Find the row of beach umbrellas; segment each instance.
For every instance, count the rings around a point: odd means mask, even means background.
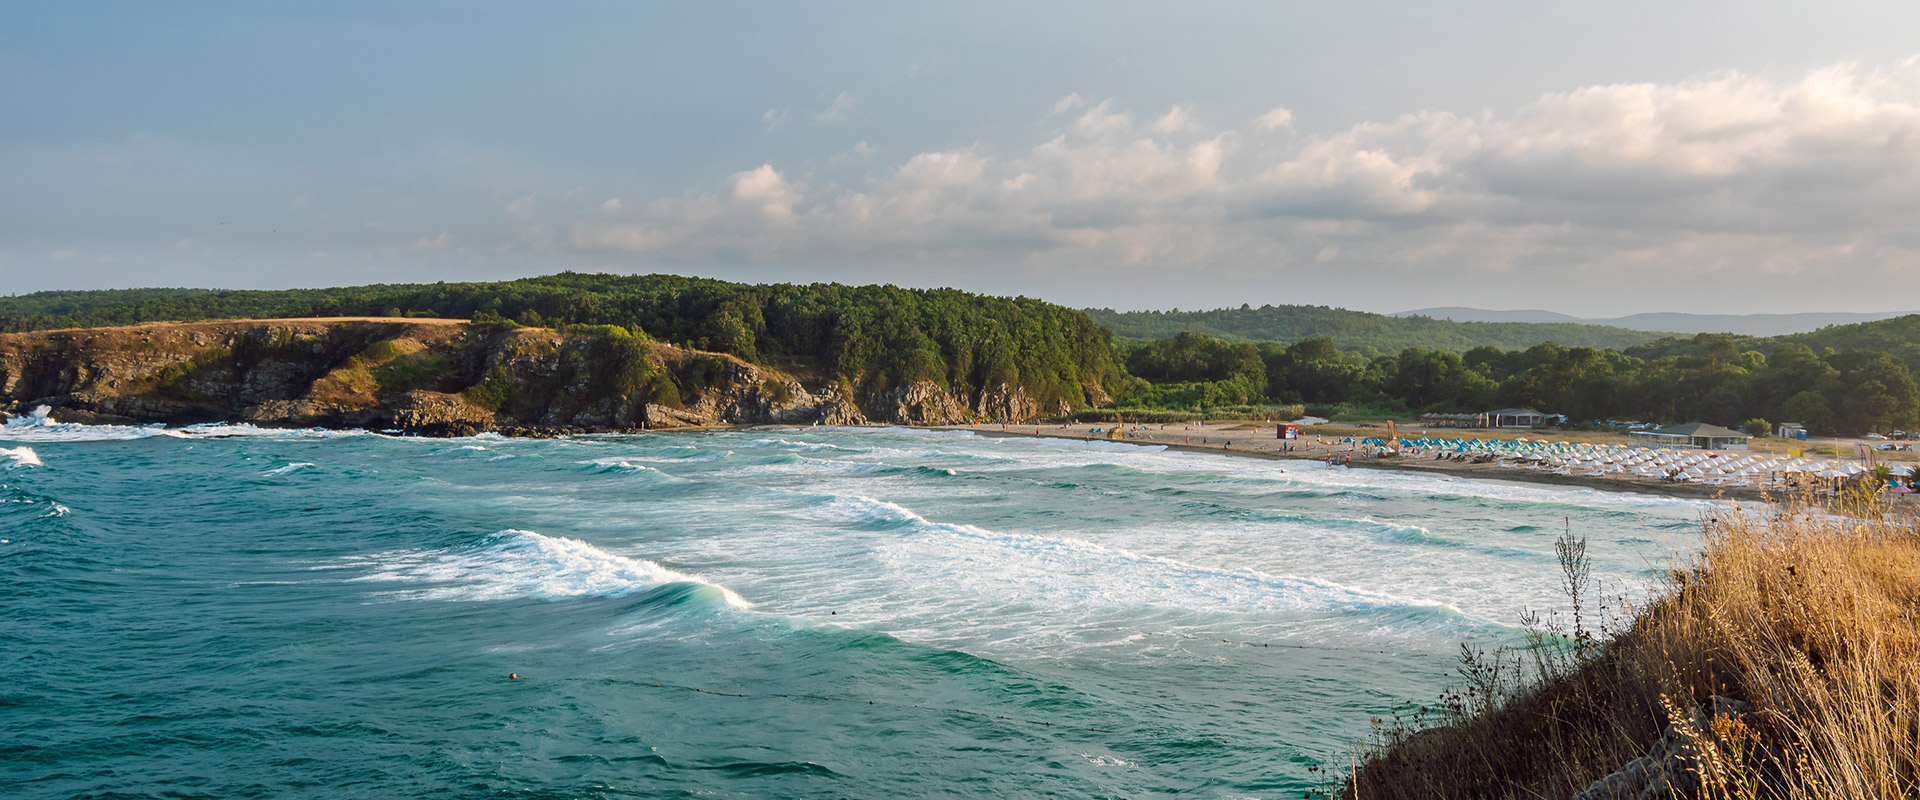
[[[1493,456],[1504,466],[1592,476],[1619,475],[1736,486],[1781,482],[1791,476],[1844,479],[1868,472],[1868,468],[1858,463],[1833,460],[1787,457],[1758,453],[1738,453],[1685,449],[1656,448],[1526,439],[1443,439],[1421,438],[1400,441],[1401,449],[1451,452],[1463,457]],[[1889,467],[1892,475],[1911,478],[1915,468],[1902,464]],[[1385,442],[1377,438],[1363,440],[1363,444],[1384,446]]]

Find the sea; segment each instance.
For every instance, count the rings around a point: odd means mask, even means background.
[[[418,438],[361,431],[273,430],[226,424],[173,429],[62,424],[44,416],[12,419],[0,433],[0,798],[504,798],[1297,797],[1328,787],[1379,723],[1440,701],[1463,650],[1523,646],[1522,614],[1571,615],[1553,545],[1564,532],[1585,537],[1605,611],[1589,600],[1586,622],[1639,600],[1696,545],[1703,501],[1167,450],[1157,446],[896,428],[827,428],[578,436],[550,440]]]

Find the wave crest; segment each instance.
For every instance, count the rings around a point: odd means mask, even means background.
[[[376,570],[351,581],[426,584],[426,588],[400,593],[409,598],[462,601],[485,601],[526,598],[551,599],[594,596],[618,597],[677,584],[692,584],[716,590],[724,604],[744,610],[752,605],[729,588],[663,567],[655,562],[612,553],[576,539],[548,536],[529,531],[510,529],[491,535],[475,546],[436,551],[404,551],[374,555],[361,560]]]

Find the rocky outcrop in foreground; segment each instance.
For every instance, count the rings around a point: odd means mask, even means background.
[[[752,424],[946,424],[984,417],[1026,420],[1043,412],[1026,394],[1004,386],[968,398],[928,381],[872,393],[838,382],[810,381],[722,354],[694,351],[633,339],[616,332],[563,333],[548,329],[504,329],[444,320],[351,318],[169,323],[0,335],[0,412],[16,415],[47,404],[62,421],[184,424],[225,420],[275,426],[364,427],[453,436],[492,430],[521,435]]]
[[[1618,770],[1595,782],[1577,796],[1574,800],[1666,800],[1677,797],[1695,797],[1701,795],[1700,777],[1703,763],[1740,745],[1726,740],[1713,723],[1716,719],[1737,721],[1744,731],[1748,725],[1746,718],[1754,712],[1748,703],[1716,695],[1711,701],[1711,708],[1696,706],[1689,710],[1685,719],[1668,725],[1647,754],[1630,762]]]

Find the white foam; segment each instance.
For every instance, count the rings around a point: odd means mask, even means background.
[[[293,462],[283,466],[263,472],[263,477],[272,477],[284,475],[315,466],[312,462]]]
[[[1164,557],[1140,554],[1071,537],[1054,538],[995,532],[968,525],[929,523],[916,526],[917,536],[878,548],[875,554],[885,561],[957,587],[1060,605],[1149,606],[1190,611],[1237,613],[1309,613],[1419,610],[1466,616],[1459,608],[1449,603],[1360,589],[1317,578],[1268,574],[1252,569],[1205,566]]]
[[[813,509],[814,515],[830,521],[858,524],[894,524],[927,523],[925,519],[916,513],[898,504],[861,495],[841,495],[831,497]]]
[[[460,601],[485,601],[524,598],[548,599],[589,596],[619,597],[673,583],[696,583],[716,588],[729,606],[744,609],[752,605],[728,588],[644,560],[611,553],[579,540],[511,529],[495,534],[478,547],[447,550],[389,552],[357,560],[374,571],[352,581],[415,584],[428,584],[427,588],[397,593],[406,598]]]
[[[23,446],[15,448],[0,448],[0,456],[9,460],[4,470],[10,471],[18,468],[44,466],[42,462],[34,451],[28,447]]]
[[[53,418],[51,410],[45,405],[35,408],[30,414],[7,419],[0,429],[0,439],[33,443],[61,443],[135,440],[161,436],[186,439],[253,437],[305,439],[327,439],[366,435],[365,431],[347,430],[262,428],[250,424],[210,423],[192,425],[181,428],[168,428],[158,423],[142,426],[120,425],[95,425],[59,422]]]
[[[686,483],[690,481],[644,464],[632,463],[631,459],[621,456],[574,462],[581,465],[592,467],[594,472],[642,475],[648,478],[670,483]]]
[[[932,522],[902,505],[862,495],[833,496],[811,509],[815,516],[842,523],[908,527],[909,536],[877,546],[873,554],[889,566],[918,574],[919,580],[975,593],[1039,600],[1058,605],[1142,605],[1215,612],[1304,612],[1422,610],[1465,616],[1454,604],[1355,588],[1322,579],[1264,573],[1253,569],[1204,566],[1067,537],[1051,537],[996,532],[970,525]]]

